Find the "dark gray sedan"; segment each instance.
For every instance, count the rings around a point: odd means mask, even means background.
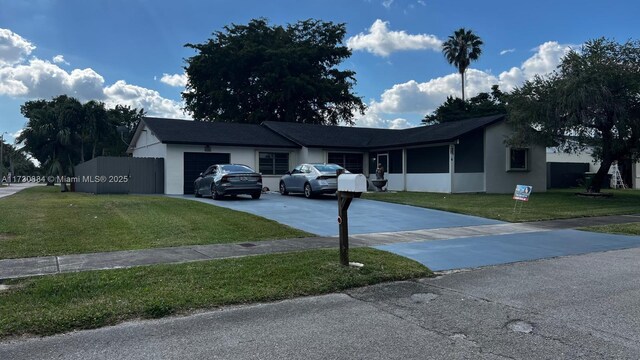
[[[251,168],[245,165],[239,164],[217,164],[211,166],[194,181],[195,197],[210,196],[214,199],[219,200],[226,195],[236,195],[243,194],[250,195],[254,199],[259,199],[262,191],[262,176]]]
[[[305,197],[310,198],[320,194],[331,194],[337,192],[337,178],[336,171],[343,168],[336,164],[331,164],[312,163],[308,164],[302,164],[296,167],[281,178],[279,185],[279,190],[282,195],[286,195],[291,192],[303,193]],[[346,169],[344,173],[349,173]]]

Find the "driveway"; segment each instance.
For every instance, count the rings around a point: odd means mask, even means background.
[[[427,266],[432,270],[439,271],[472,268],[557,257],[640,247],[640,236],[631,236],[597,233],[575,230],[550,231],[462,238],[437,241],[429,241],[402,243],[378,246],[376,248],[394,253],[417,261]]]
[[[349,210],[349,235],[367,235],[377,237],[376,233],[390,233],[422,230],[427,233],[429,229],[439,229],[435,237],[426,240],[405,234],[400,236],[401,240],[374,247],[418,261],[435,271],[464,269],[565,256],[640,247],[640,236],[630,236],[595,233],[573,230],[531,231],[525,227],[507,234],[500,234],[501,227],[509,225],[499,221],[429,209],[362,199],[354,199]],[[309,200],[301,196],[283,196],[279,194],[265,194],[259,201],[248,198],[226,199],[218,202],[208,198],[181,197],[258,215],[321,236],[338,236],[337,211],[337,201],[335,197],[329,196]],[[479,229],[485,236],[465,235]],[[481,225],[504,224],[497,228],[490,229]],[[442,233],[453,235],[445,240],[438,240]],[[634,220],[640,217],[630,216]]]
[[[219,201],[215,201],[210,198],[196,198],[191,195],[175,196],[182,198],[198,201],[249,213],[270,219],[289,226],[321,236],[337,236],[339,230],[337,220],[338,209],[336,196],[326,196],[313,199],[307,199],[302,196],[295,195],[283,196],[279,194],[269,193],[264,195],[258,200],[253,200],[248,197],[229,198]],[[360,234],[403,231],[496,224],[502,223],[500,221],[404,205],[361,199],[354,199],[349,209],[349,234]]]

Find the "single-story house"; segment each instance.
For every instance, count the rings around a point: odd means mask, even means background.
[[[320,162],[340,164],[351,172],[374,176],[377,163],[382,163],[387,172],[388,190],[397,190],[454,193],[474,192],[503,193],[513,192],[517,184],[532,185],[535,191],[546,191],[546,160],[544,147],[511,148],[503,141],[512,132],[503,115],[492,116],[399,130],[276,122],[265,122],[261,125],[180,120],[144,117],[135,131],[128,153],[135,157],[164,158],[165,194],[193,194],[193,182],[203,170],[213,163],[243,163],[262,173],[264,186],[277,190],[280,176],[300,163]]]

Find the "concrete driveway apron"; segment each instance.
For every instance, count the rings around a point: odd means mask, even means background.
[[[597,233],[575,230],[558,230],[504,235],[493,235],[478,237],[471,237],[438,241],[427,241],[376,246],[376,248],[387,251],[416,260],[435,271],[462,269],[557,257],[631,248],[640,247],[640,236],[629,236]]]
[[[226,198],[217,202],[209,198],[195,198],[191,195],[176,196],[253,214],[273,220],[283,224],[321,236],[338,236],[338,229],[337,217],[338,211],[337,200],[335,196],[325,196],[314,199],[307,199],[302,196],[295,195],[283,196],[279,194],[270,193],[264,195],[258,200],[253,200],[248,197]],[[481,225],[499,224],[499,221],[429,209],[362,199],[354,199],[349,209],[349,234],[360,234],[401,231]]]

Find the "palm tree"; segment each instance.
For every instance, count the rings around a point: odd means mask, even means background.
[[[462,100],[465,101],[465,72],[471,61],[474,61],[478,59],[482,52],[481,47],[483,44],[482,40],[470,30],[466,30],[465,28],[460,28],[443,43],[442,51],[448,62],[456,67],[461,76],[462,82]]]

